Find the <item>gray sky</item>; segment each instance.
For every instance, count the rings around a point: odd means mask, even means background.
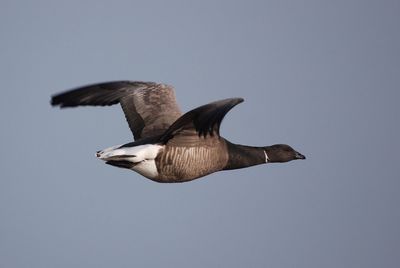
[[[400,257],[399,107],[400,61],[400,1],[394,1],[146,1],[4,1],[0,2],[0,71],[2,84],[0,104],[1,131],[0,228],[0,267],[341,267],[399,267]],[[184,111],[218,99],[239,96],[246,100],[229,113],[222,126],[221,134],[233,142],[252,145],[287,143],[307,156],[307,160],[217,173],[189,183],[168,185],[154,183],[133,172],[108,166],[94,157],[95,150],[130,141],[131,134],[119,107],[58,110],[49,106],[50,95],[63,90],[90,83],[120,79],[155,81],[175,85],[178,102]]]

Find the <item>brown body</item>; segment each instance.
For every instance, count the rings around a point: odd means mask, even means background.
[[[229,158],[226,142],[223,138],[218,139],[218,138],[213,139],[211,143],[209,139],[199,138],[204,140],[201,146],[192,146],[166,145],[155,159],[159,175],[155,180],[159,182],[183,182],[192,180],[224,169],[228,162]]]

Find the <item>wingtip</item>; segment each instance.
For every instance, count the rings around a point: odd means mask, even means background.
[[[57,95],[53,95],[52,97],[51,95],[50,104],[50,105],[54,107],[56,106],[60,106],[61,109],[62,105],[60,101],[58,100]]]
[[[232,102],[236,104],[238,104],[244,102],[244,98],[240,97],[236,97],[232,98],[226,99],[227,101]]]
[[[53,107],[58,105],[59,104],[55,101],[54,96],[52,96],[49,102],[52,107],[53,105]]]
[[[224,105],[229,103],[230,104],[234,106],[240,103],[244,102],[244,99],[240,97],[232,97],[234,98],[230,98],[219,100],[208,104],[217,104]],[[205,104],[204,106],[206,106]]]

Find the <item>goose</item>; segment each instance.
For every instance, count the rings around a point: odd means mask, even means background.
[[[151,180],[162,183],[174,183],[191,181],[218,171],[237,169],[268,163],[281,163],[304,158],[306,157],[288,145],[282,144],[260,147],[235,144],[220,136],[220,125],[225,115],[235,106],[245,100],[241,98],[229,98],[209,103],[182,114],[177,103],[173,87],[165,84],[151,82],[131,81],[114,81],[94,84],[77,88],[51,96],[51,106],[59,106],[60,108],[82,106],[109,106],[119,103],[121,106],[135,141],[124,144],[110,147],[96,152],[96,157],[113,166],[132,170]]]

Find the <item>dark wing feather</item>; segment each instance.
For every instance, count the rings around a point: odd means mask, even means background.
[[[174,91],[172,87],[167,85],[150,82],[116,81],[85,86],[75,89],[53,96],[50,103],[54,106],[66,107],[87,106],[108,106],[120,103],[131,130],[134,136],[135,140],[142,138],[163,134],[174,121],[180,117],[181,113],[177,104]]]
[[[197,108],[188,112],[183,115],[169,127],[167,131],[161,136],[160,141],[166,144],[169,140],[183,137],[187,140],[196,140],[202,136],[206,139],[207,135],[212,137],[216,134],[219,138],[219,131],[221,123],[226,113],[239,103],[243,102],[243,98],[231,98],[210,103],[206,105]]]

